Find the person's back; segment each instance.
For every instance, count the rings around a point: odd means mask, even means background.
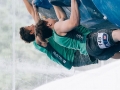
[[[86,37],[90,32],[88,29],[80,25],[80,26],[77,27],[73,30],[69,32],[64,36],[61,36],[59,35],[54,31],[53,30],[54,34],[54,40],[59,44],[62,46],[67,47],[71,49],[79,50],[81,54],[87,55],[86,46]]]
[[[44,54],[45,52],[49,58],[54,61],[58,63],[63,65],[65,67],[69,69],[73,66],[76,67],[78,67],[86,65],[94,64],[98,62],[98,60],[96,60],[92,61],[88,59],[89,58],[79,52],[78,50],[70,49],[66,48],[62,46],[61,46],[54,41],[53,38],[54,37],[50,37],[48,40],[48,44],[46,48],[43,49],[45,49],[44,52],[45,50]],[[41,51],[40,48],[42,47],[35,43],[34,41],[34,45],[36,48],[37,49]]]
[[[83,54],[81,54],[79,50],[72,49],[65,47],[64,47],[60,45],[54,41],[53,36],[48,39],[49,43],[52,47],[55,51],[56,49],[56,53],[57,51],[61,56],[62,57],[66,59],[67,61],[71,62],[71,65],[75,67],[78,67],[88,65],[97,63],[98,61],[96,58],[92,57],[90,57],[91,59],[87,59],[89,58],[89,56],[87,56]]]
[[[65,68],[70,69],[71,69],[72,65],[72,63],[68,60],[65,58],[61,56],[61,54],[56,51],[50,44],[49,42],[47,45],[47,47],[43,47],[37,44],[35,40],[33,43],[33,44],[37,50],[38,50],[46,54],[50,59],[59,64],[64,66]]]
[[[58,22],[54,23],[54,28],[50,28],[54,30],[54,40],[61,45],[67,47],[78,50],[80,50],[80,53],[85,55],[88,56],[89,56],[89,55],[94,57],[101,56],[105,56],[105,57],[107,56],[103,55],[104,51],[107,55],[110,54],[109,49],[113,49],[114,45],[115,47],[116,42],[120,41],[120,35],[119,37],[120,30],[115,29],[113,30],[108,29],[108,30],[105,29],[99,30],[95,32],[91,32],[88,30],[84,28],[85,29],[81,30],[82,27],[79,28],[81,29],[76,29],[74,28],[79,27],[80,23],[80,15],[79,11],[80,11],[77,4],[76,0],[71,0],[71,14],[69,19],[60,21]],[[118,50],[114,50],[116,51],[112,53],[113,54],[108,56],[110,56],[109,58],[117,52],[118,52]],[[75,30],[80,30],[79,34],[78,31]],[[80,39],[76,38],[79,37]],[[58,19],[60,20],[60,18]],[[118,46],[117,48],[119,48]]]
[[[53,40],[53,37],[50,37],[48,40],[50,45],[59,53],[60,53],[62,57],[63,57],[72,63],[74,58],[74,53],[77,51],[73,49],[69,49],[60,45]]]

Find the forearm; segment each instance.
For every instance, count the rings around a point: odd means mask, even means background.
[[[75,26],[79,25],[80,21],[80,16],[77,2],[76,0],[71,0],[71,9],[70,22],[73,22],[71,23],[77,25]]]
[[[66,14],[62,8],[58,6],[55,6],[53,5],[56,15],[59,20],[63,20],[67,18]]]
[[[32,4],[28,2],[30,1],[27,0],[23,0],[24,3],[29,13],[32,14],[33,10]]]
[[[40,19],[41,20],[37,9],[33,3],[32,7],[33,5],[34,15],[34,19],[36,25]]]

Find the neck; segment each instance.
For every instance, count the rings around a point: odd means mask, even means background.
[[[54,30],[54,26],[57,21],[56,21],[51,29],[52,30]]]

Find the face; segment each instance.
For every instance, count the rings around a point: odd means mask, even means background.
[[[55,19],[47,18],[49,19],[45,19],[46,25],[48,27],[52,29],[54,28],[54,23],[55,25],[56,21]]]
[[[35,26],[33,24],[29,26],[25,26],[24,28],[30,31],[30,34],[34,34],[35,28]]]

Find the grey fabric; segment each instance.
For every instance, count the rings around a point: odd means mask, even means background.
[[[97,36],[99,32],[104,32],[108,34],[108,41],[109,41],[111,46],[113,46],[115,43],[112,38],[112,31],[114,30],[101,29],[103,30],[98,30],[100,31],[90,33],[87,37],[87,43],[86,41],[87,47],[86,46],[88,53],[92,56],[97,56],[104,52],[105,49],[100,49],[97,42]]]
[[[74,54],[74,61],[73,61],[73,65],[74,67],[80,67],[80,66],[90,65],[90,64],[95,64],[95,63],[98,63],[98,60],[96,58],[87,55],[80,54],[80,52],[78,51],[75,52],[75,54]],[[90,59],[92,59],[90,60]],[[91,61],[91,60],[93,60]]]
[[[117,29],[113,29],[109,30],[105,29],[104,30],[100,30],[99,32],[103,32],[103,31],[107,33],[108,33],[109,37],[109,41],[111,45],[111,47],[105,49],[101,49],[98,47],[96,42],[97,32],[94,32],[88,36],[87,41],[87,50],[90,55],[95,57],[100,60],[108,60],[110,58],[116,53],[120,51],[120,42],[115,43],[112,38],[112,31]]]

